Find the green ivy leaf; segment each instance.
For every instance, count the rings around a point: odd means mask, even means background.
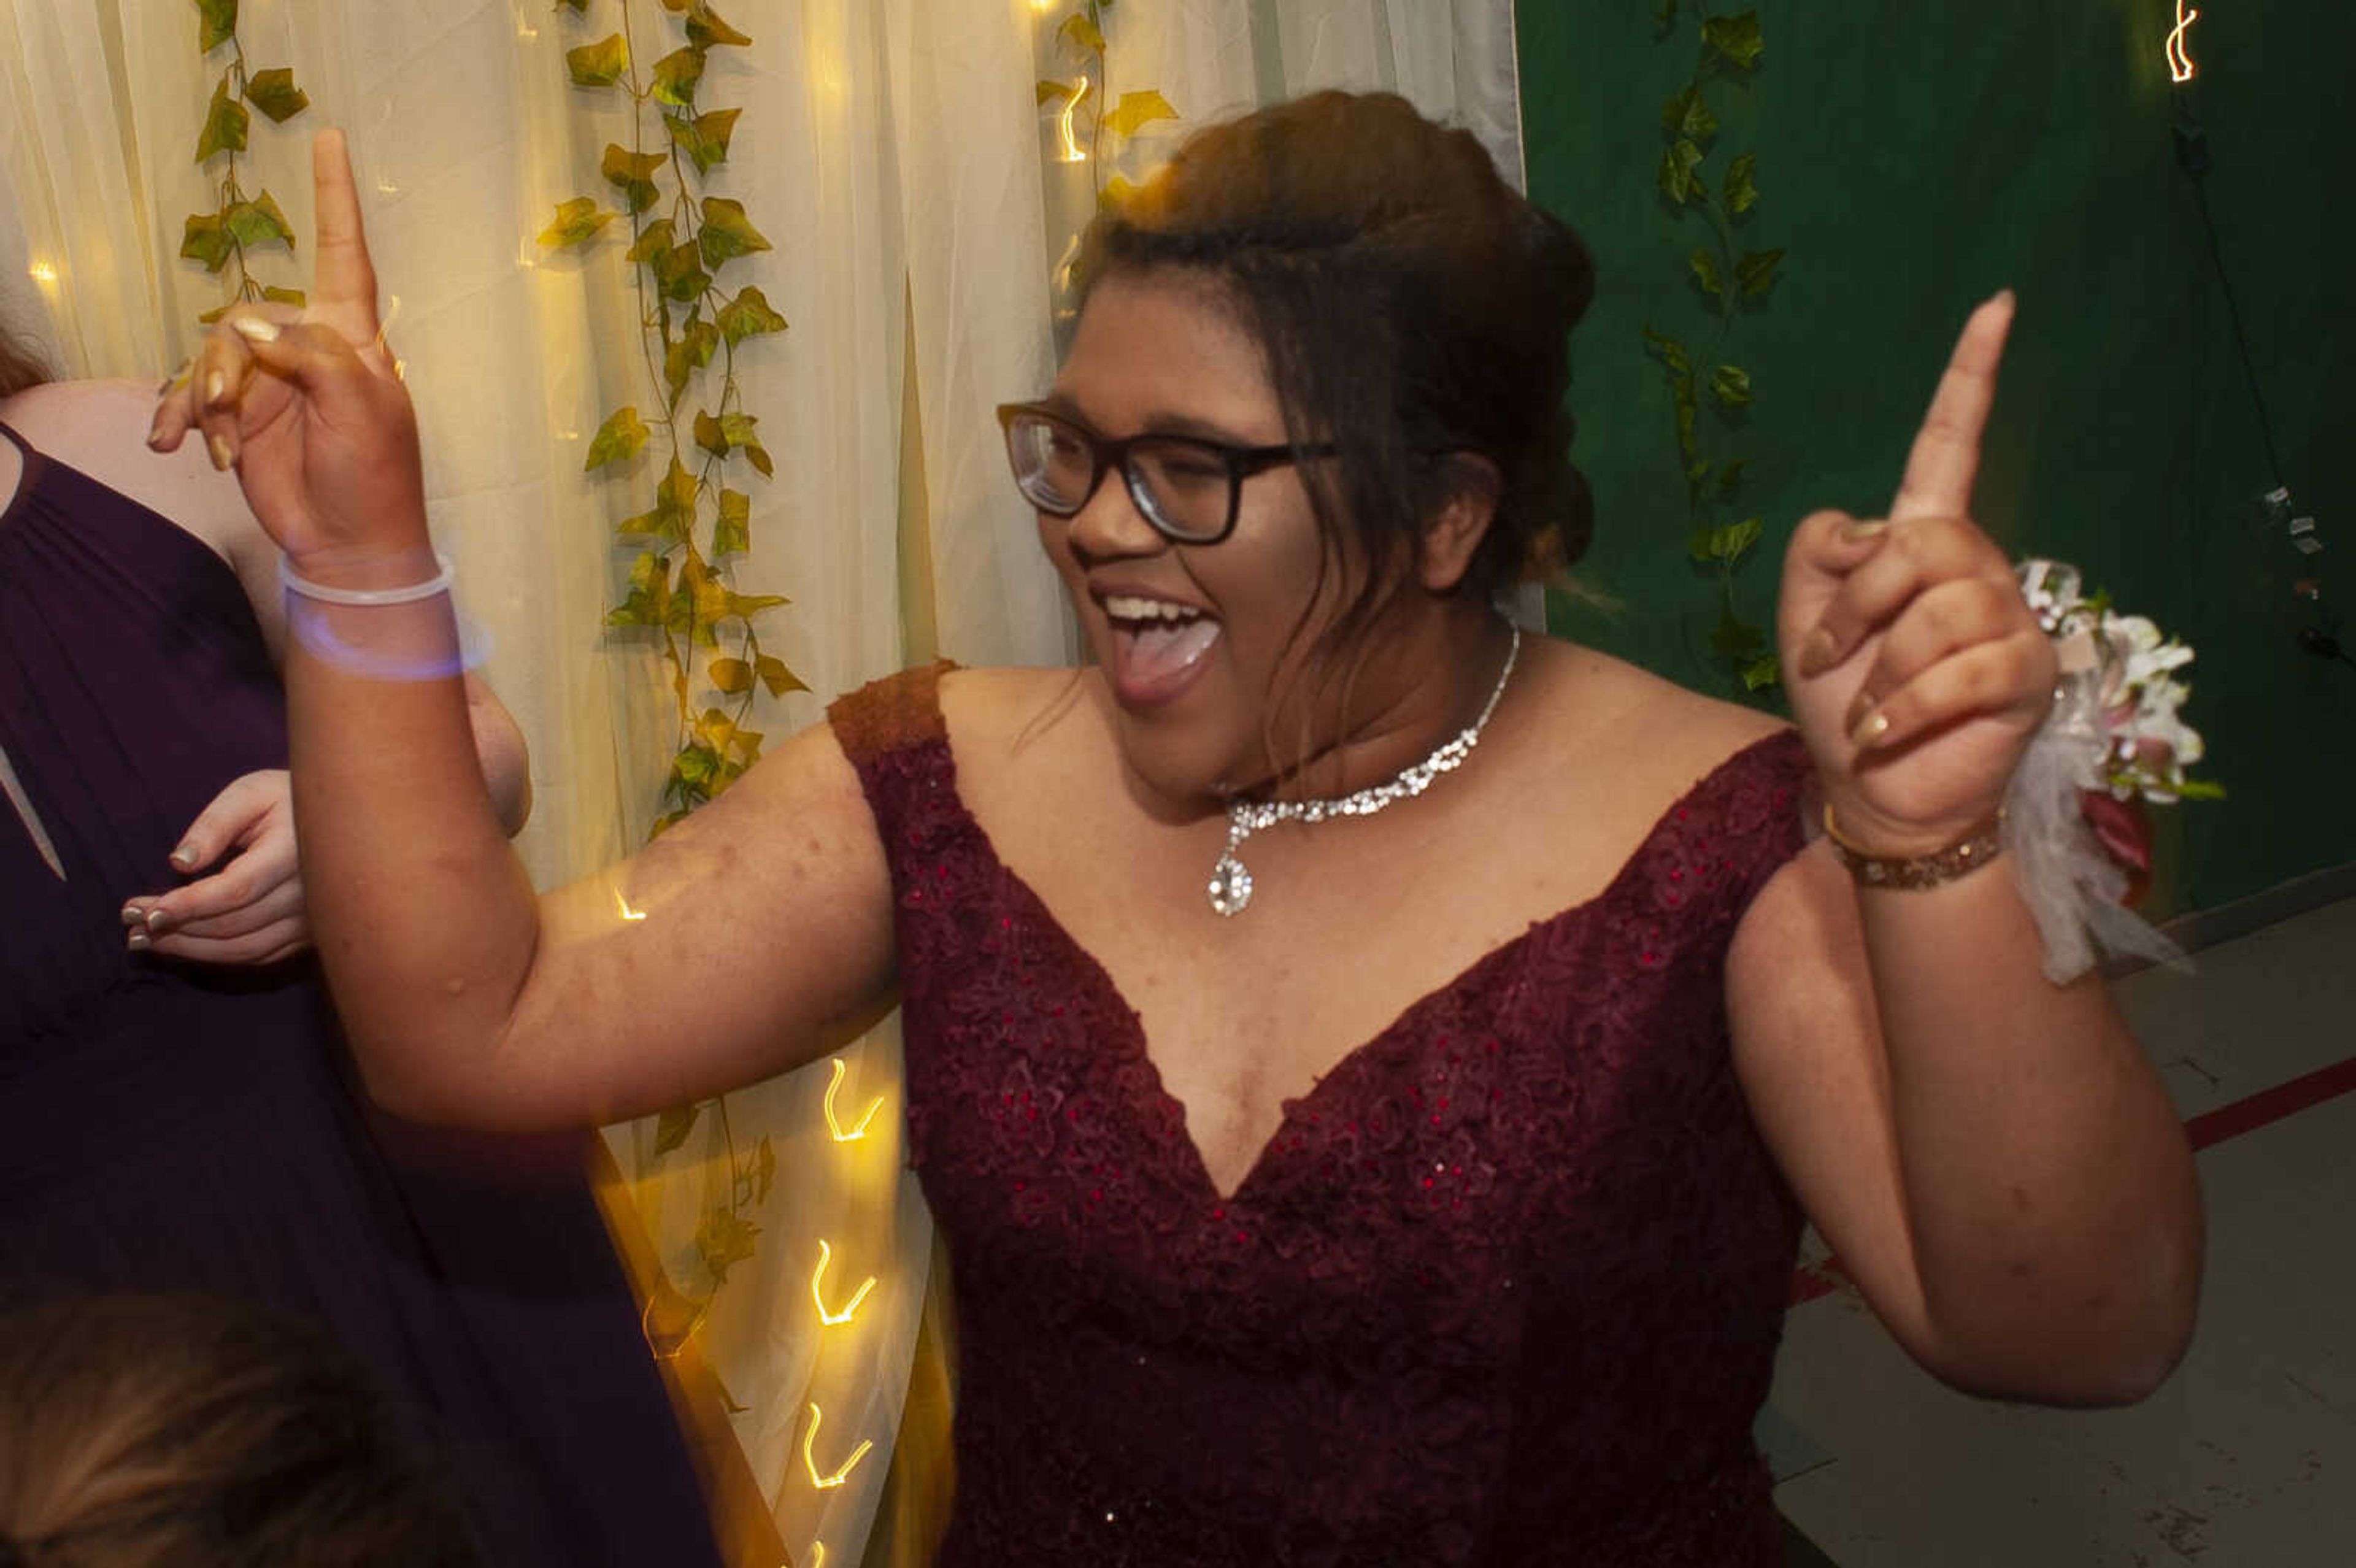
[[[219,273],[233,252],[234,244],[218,215],[191,215],[185,221],[183,240],[178,253],[181,257],[199,261],[209,272]]]
[[[637,455],[649,438],[650,432],[634,407],[626,407],[616,411],[604,421],[590,444],[584,466],[584,471],[592,471],[605,464],[627,460]]]
[[[266,190],[252,200],[232,204],[223,215],[224,224],[240,247],[253,249],[275,242],[284,242],[292,250],[294,240],[293,229]]]
[[[1103,52],[1107,47],[1104,36],[1095,21],[1084,14],[1075,14],[1059,27],[1057,37],[1080,51],[1093,53]]]
[[[1764,646],[1765,637],[1762,628],[1739,619],[1730,610],[1724,610],[1710,639],[1713,651],[1730,662],[1738,666],[1754,659]]]
[[[811,689],[780,660],[771,656],[763,656],[756,663],[756,674],[772,697],[780,697],[790,691],[807,691]]]
[[[658,61],[653,69],[652,90],[657,101],[676,109],[690,109],[705,64],[705,54],[700,48],[691,45],[675,51]]]
[[[248,80],[244,95],[247,101],[273,123],[283,123],[309,105],[308,97],[294,83],[291,68],[275,68],[252,74]]]
[[[664,121],[672,141],[695,165],[700,175],[726,160],[735,123],[743,110],[733,108],[710,112],[691,118],[682,114],[665,114]]]
[[[1041,79],[1036,83],[1035,89],[1038,105],[1044,106],[1051,102],[1061,103],[1073,98],[1076,91],[1072,85],[1051,79]]]
[[[1715,297],[1723,293],[1723,283],[1716,256],[1706,248],[1697,248],[1689,258],[1689,268],[1704,293]]]
[[[784,596],[770,594],[739,594],[730,591],[726,595],[726,611],[728,614],[749,620],[755,613],[769,607],[789,603],[790,600]]]
[[[1704,97],[1701,82],[1697,79],[1664,103],[1663,128],[1672,135],[1704,144],[1714,137],[1719,127]]]
[[[617,32],[604,39],[567,50],[565,58],[571,79],[574,85],[591,88],[610,86],[618,80],[629,65],[626,41],[623,34]]]
[[[554,221],[539,234],[537,242],[542,247],[552,249],[583,245],[598,234],[616,216],[613,212],[600,208],[593,197],[575,197],[558,205]]]
[[[739,658],[729,657],[712,660],[706,672],[712,687],[723,694],[735,695],[749,690],[755,680],[752,666]]]
[[[701,1103],[686,1106],[665,1109],[659,1117],[654,1154],[659,1157],[682,1145],[700,1117],[702,1106]]]
[[[728,1273],[734,1264],[755,1256],[758,1228],[724,1208],[706,1211],[695,1235],[695,1245],[716,1286],[724,1285]]]
[[[712,553],[716,556],[745,553],[749,549],[749,525],[750,497],[745,493],[723,487],[719,496],[712,540]]]
[[[680,538],[684,539],[692,523],[699,486],[695,477],[674,454],[665,476],[658,486],[657,496],[658,507],[673,522]]]
[[[244,106],[230,96],[228,79],[225,75],[215,90],[199,135],[195,160],[198,165],[223,152],[240,152],[247,149],[250,116]]]
[[[1703,23],[1702,35],[1705,44],[1740,69],[1750,69],[1755,66],[1763,49],[1763,35],[1758,14],[1754,9],[1731,17],[1708,16]]]
[[[1709,460],[1697,460],[1688,465],[1685,475],[1689,485],[1697,488],[1707,483],[1714,465]]]
[[[1730,565],[1739,561],[1762,538],[1763,531],[1763,518],[1755,516],[1725,527],[1719,550],[1719,558]]]
[[[234,36],[238,24],[239,0],[197,0],[200,19],[200,54],[207,54]]]
[[[1098,196],[1098,206],[1100,211],[1119,210],[1140,188],[1121,176],[1115,175],[1108,179]]]
[[[719,421],[725,439],[730,446],[741,448],[753,446],[758,444],[756,433],[757,417],[737,411],[723,414]]]
[[[1739,459],[1727,463],[1719,473],[1717,483],[1719,495],[1722,498],[1731,498],[1739,489],[1748,459]]]
[[[1745,153],[1731,160],[1723,180],[1722,193],[1728,210],[1735,215],[1746,212],[1757,202],[1759,196],[1755,183],[1756,154]]]
[[[1736,264],[1735,280],[1741,293],[1748,297],[1764,293],[1772,285],[1777,266],[1786,252],[1782,248],[1762,251],[1746,252]]]
[[[616,144],[607,144],[601,164],[601,172],[605,178],[622,191],[626,212],[635,214],[645,210],[659,199],[660,192],[652,178],[669,160],[661,154],[635,154]]]
[[[1672,374],[1682,374],[1689,370],[1690,365],[1687,350],[1683,344],[1645,325],[1643,334],[1648,351],[1657,356]]]
[[[1658,176],[1659,189],[1673,201],[1682,206],[1692,200],[1706,188],[1696,172],[1704,155],[1701,148],[1691,140],[1680,138],[1665,151]]]
[[[719,420],[706,411],[699,410],[692,423],[693,439],[698,446],[715,456],[725,457],[727,451],[727,443]]]
[[[1780,683],[1780,660],[1776,654],[1768,651],[1743,667],[1740,671],[1740,677],[1747,692],[1755,692],[1771,688]]]
[[[1716,562],[1716,530],[1705,525],[1697,528],[1689,535],[1687,547],[1689,559],[1698,564],[1708,565]]]
[[[730,198],[706,196],[701,204],[704,223],[698,236],[705,265],[715,272],[725,261],[771,248],[768,240],[751,224],[741,203]]]
[[[717,46],[747,46],[754,40],[719,17],[703,0],[691,0],[685,27],[686,35],[693,46],[702,49]]]
[[[262,291],[265,301],[291,305],[299,309],[308,304],[304,291],[266,284]]]
[[[711,279],[701,267],[699,248],[691,243],[680,243],[659,250],[652,257],[649,266],[663,298],[683,304],[691,304],[697,301],[710,285]]]
[[[235,302],[229,302],[199,314],[198,320],[199,324],[209,325],[215,324],[225,316]]]
[[[773,309],[758,287],[747,285],[717,312],[717,322],[728,343],[732,347],[746,337],[786,331],[788,324],[784,316]]]
[[[1722,364],[1714,370],[1710,382],[1710,392],[1723,408],[1737,408],[1746,406],[1751,401],[1751,379],[1747,370],[1730,364]]]
[[[651,264],[672,249],[674,242],[674,231],[671,220],[666,218],[650,220],[643,227],[626,254],[626,259],[635,263]]]
[[[1124,138],[1134,137],[1143,126],[1160,120],[1177,120],[1178,112],[1158,90],[1150,90],[1124,92],[1116,106],[1104,115],[1102,127]]]

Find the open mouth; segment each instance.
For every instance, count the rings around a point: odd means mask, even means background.
[[[1191,683],[1222,633],[1221,622],[1197,607],[1145,596],[1111,593],[1099,600],[1113,633],[1114,658],[1111,673],[1119,697],[1126,703],[1149,704],[1171,700]]]

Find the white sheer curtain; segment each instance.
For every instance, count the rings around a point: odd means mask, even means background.
[[[775,737],[819,719],[824,699],[936,650],[966,664],[1066,662],[1077,652],[1066,608],[1004,471],[991,406],[1044,389],[1054,371],[1051,270],[1090,209],[1098,171],[1051,162],[1056,127],[1033,85],[1081,69],[1055,37],[1076,0],[735,0],[720,7],[755,43],[712,52],[700,103],[744,110],[715,189],[739,198],[776,248],[732,267],[790,320],[790,332],[745,345],[739,377],[777,471],[755,494],[744,587],[793,598],[765,619],[764,640],[813,690],[762,704],[758,726]],[[642,487],[584,475],[585,443],[607,411],[647,396],[619,244],[557,257],[532,243],[561,199],[610,192],[595,173],[602,146],[624,136],[613,101],[568,87],[562,52],[617,29],[621,0],[590,0],[584,18],[544,0],[243,0],[239,34],[252,66],[291,65],[314,107],[282,128],[255,117],[248,169],[308,240],[307,134],[327,123],[349,132],[383,287],[398,303],[389,330],[422,412],[434,528],[458,564],[464,610],[492,639],[487,672],[530,739],[538,805],[521,848],[542,885],[594,871],[642,840],[671,749],[671,700],[652,657],[609,645],[600,626],[626,563],[610,528]],[[703,1294],[693,1232],[738,1155],[767,1137],[777,1164],[755,1257],[731,1273],[695,1342],[738,1407],[727,1423],[785,1555],[842,1564],[862,1554],[890,1460],[927,1277],[930,1226],[900,1156],[897,1036],[886,1030],[812,1068],[736,1093],[680,1147],[658,1157],[651,1123],[610,1130],[608,1140],[659,1259],[680,1291]],[[192,147],[220,59],[198,58],[196,7],[183,0],[0,0],[0,311],[74,374],[155,377],[184,357],[220,283],[177,256],[183,216],[212,205]],[[1153,86],[1182,112],[1115,149],[1114,170],[1136,179],[1194,124],[1313,87],[1389,88],[1479,134],[1516,184],[1521,175],[1510,0],[1127,0],[1106,16],[1111,93]],[[643,59],[676,46],[667,11],[632,0]],[[288,283],[307,273],[307,248],[263,267]],[[842,1309],[870,1275],[878,1283],[844,1323]],[[864,1138],[838,1138],[879,1103]]]

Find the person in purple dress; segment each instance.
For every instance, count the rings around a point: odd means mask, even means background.
[[[233,483],[196,453],[161,461],[137,439],[152,387],[47,381],[37,364],[0,340],[0,1298],[37,1300],[101,1292],[198,1292],[252,1301],[315,1321],[371,1367],[419,1439],[449,1449],[490,1561],[535,1565],[715,1562],[698,1488],[584,1176],[581,1140],[464,1137],[396,1123],[359,1096],[316,964],[291,799],[280,657],[286,636],[275,552]],[[529,808],[520,734],[487,687],[460,680],[472,802],[505,839]]]
[[[1087,233],[1076,336],[1047,396],[1001,411],[1012,467],[1089,645],[1084,670],[920,670],[850,696],[720,798],[609,874],[535,897],[472,784],[445,575],[426,546],[414,421],[402,386],[371,358],[377,289],[339,141],[318,144],[318,283],[309,313],[241,312],[208,342],[199,367],[221,383],[162,399],[153,440],[210,443],[279,544],[305,618],[289,657],[295,769],[324,956],[371,1090],[409,1115],[484,1126],[579,1125],[681,1103],[814,1059],[844,1023],[903,1004],[910,1149],[948,1245],[958,1320],[954,1502],[938,1560],[956,1564],[1770,1564],[1781,1547],[1750,1421],[1765,1392],[1804,1214],[1908,1352],[1960,1388],[2060,1403],[2133,1401],[2158,1385],[2189,1342],[2202,1254],[2195,1168],[2168,1099],[2097,980],[2051,985],[2033,920],[1997,856],[1991,819],[2053,689],[2054,658],[1969,503],[2011,297],[1970,315],[1885,518],[1812,516],[1789,549],[1778,623],[1795,725],[1697,696],[1592,651],[1516,631],[1493,607],[1500,589],[1579,553],[1588,517],[1568,455],[1566,336],[1592,292],[1584,250],[1502,182],[1475,141],[1389,97],[1323,94],[1203,130]]]

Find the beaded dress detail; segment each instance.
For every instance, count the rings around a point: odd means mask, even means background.
[[[877,683],[836,703],[831,720],[873,807],[894,886],[911,1154],[951,1253],[959,1352],[955,1503],[940,1564],[1109,1564],[1756,1565],[1780,1563],[1780,1533],[1750,1425],[1767,1391],[1797,1245],[1800,1213],[1751,1124],[1730,1057],[1722,966],[1737,921],[1760,886],[1800,848],[1810,763],[1795,732],[1777,732],[1726,761],[1662,816],[1602,894],[1534,924],[1407,1008],[1298,1099],[1234,1194],[1219,1195],[1149,1056],[1139,1019],[1101,967],[1005,864],[959,797],[933,667]]]

